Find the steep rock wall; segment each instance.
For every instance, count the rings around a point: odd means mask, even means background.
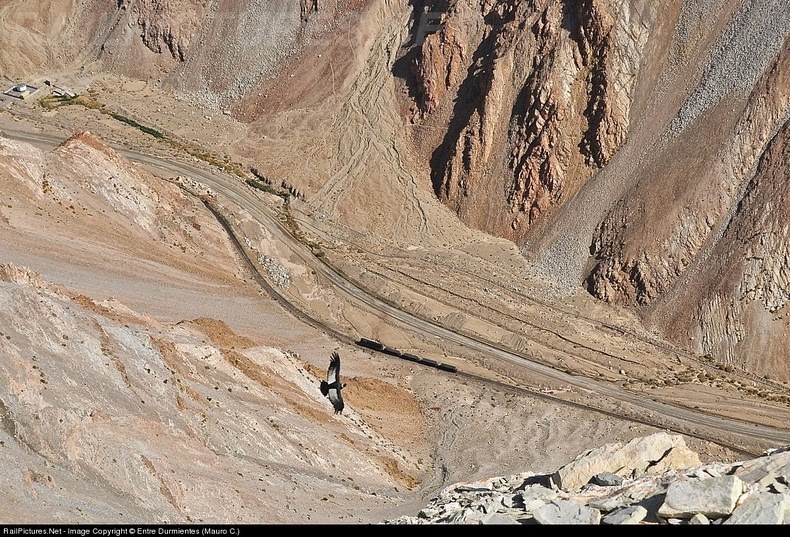
[[[654,15],[640,3],[587,1],[578,3],[547,0],[527,2],[504,1],[478,4],[459,1],[430,9],[443,9],[440,28],[421,44],[413,60],[419,121],[428,125],[442,121],[449,126],[429,158],[435,192],[468,224],[520,242],[531,226],[566,200],[593,171],[605,165],[626,138],[635,83]]]
[[[722,237],[713,249],[710,263],[682,281],[688,293],[659,305],[651,315],[666,319],[669,335],[677,341],[689,340],[700,354],[709,355],[724,364],[780,376],[787,368],[788,353],[786,344],[790,337],[790,316],[788,309],[790,282],[790,224],[787,219],[790,209],[790,176],[787,172],[787,164],[790,160],[790,123],[786,122],[771,139],[760,159],[756,172],[734,210],[733,216]]]
[[[708,82],[707,109],[695,112],[692,120],[683,116],[695,107],[694,93],[675,118],[665,151],[654,157],[642,171],[642,177],[600,224],[590,247],[595,260],[586,281],[591,293],[604,300],[640,308],[646,318],[674,339],[722,362],[758,371],[787,371],[787,327],[788,233],[786,145],[788,140],[790,41],[785,37],[783,42],[756,79],[754,86],[726,91]]]

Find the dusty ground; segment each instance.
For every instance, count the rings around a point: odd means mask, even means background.
[[[658,428],[567,405],[561,399],[584,400],[584,393],[533,376],[456,345],[404,329],[329,290],[325,283],[270,231],[256,226],[252,218],[233,208],[235,221],[257,249],[287,269],[293,281],[283,292],[320,319],[347,334],[377,338],[390,345],[525,385],[534,395],[495,388],[364,351],[301,322],[285,311],[245,270],[228,242],[214,244],[210,255],[186,264],[172,246],[154,254],[133,245],[113,249],[112,244],[96,246],[87,230],[76,238],[48,234],[46,227],[36,230],[37,213],[15,214],[15,228],[31,230],[22,234],[0,225],[1,262],[27,266],[47,280],[95,300],[113,299],[166,324],[195,320],[222,347],[272,346],[296,355],[316,378],[321,378],[329,352],[339,347],[344,356],[347,402],[364,424],[405,451],[417,472],[391,471],[405,486],[389,497],[352,498],[337,511],[312,501],[312,521],[367,521],[413,513],[438,486],[457,481],[528,470],[551,471],[592,446],[648,434]],[[455,242],[469,245],[465,250],[421,247],[391,250],[381,241],[330,225],[296,201],[291,212],[308,238],[321,245],[327,258],[364,286],[405,309],[576,374],[614,381],[657,398],[674,399],[749,421],[781,426],[787,422],[787,407],[771,397],[788,393],[782,384],[763,384],[752,390],[744,378],[729,379],[723,371],[706,367],[699,358],[659,345],[633,316],[560,289],[537,277],[509,243],[467,230]],[[63,82],[79,92],[94,91],[96,98],[136,118],[146,118],[159,129],[212,152],[220,163],[224,157],[248,166],[241,154],[222,154],[225,147],[237,147],[248,131],[228,116],[206,113],[140,82],[106,78],[84,79],[62,75]],[[0,128],[54,133],[65,138],[85,128],[109,143],[126,145],[163,155],[179,151],[101,113],[75,105],[46,112],[34,104],[4,99],[0,108]],[[740,458],[738,453],[689,437],[688,444],[699,451],[703,460]],[[261,202],[277,208],[274,200],[261,194]],[[200,213],[202,225],[209,226],[210,213]]]

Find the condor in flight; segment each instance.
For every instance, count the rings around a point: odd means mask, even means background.
[[[331,355],[326,381],[321,381],[320,388],[322,394],[328,398],[333,405],[335,414],[342,414],[344,406],[341,391],[345,384],[341,384],[340,377],[340,355],[334,351]]]

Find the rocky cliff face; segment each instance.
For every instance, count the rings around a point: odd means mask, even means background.
[[[789,155],[787,147],[790,132],[786,123],[767,144],[753,175],[740,196],[729,209],[729,219],[720,239],[711,246],[710,263],[704,267],[693,267],[688,275],[685,270],[675,279],[670,278],[673,299],[663,298],[650,310],[649,317],[671,319],[670,332],[679,342],[690,334],[698,352],[716,357],[724,363],[755,371],[765,367],[761,360],[767,360],[781,371],[787,358],[786,344],[790,323],[787,316],[790,247],[787,218],[789,185],[786,164]],[[687,294],[681,295],[678,288],[684,288]],[[678,314],[678,310],[692,314]]]
[[[591,250],[594,259],[586,279],[591,293],[605,300],[640,307],[646,317],[667,330],[678,341],[691,339],[693,349],[728,364],[759,369],[753,355],[773,356],[780,361],[788,359],[779,342],[787,337],[788,320],[782,311],[787,301],[788,257],[786,196],[787,168],[777,164],[787,140],[788,94],[788,40],[780,35],[763,35],[762,28],[751,28],[750,44],[747,36],[722,44],[719,55],[663,134],[666,141],[656,155],[647,158],[629,192],[618,200],[594,232]],[[749,61],[731,48],[751,46],[755,54]],[[732,25],[749,27],[749,15],[741,12]],[[720,86],[724,70],[734,87],[730,92]]]
[[[521,242],[531,225],[547,217],[557,205],[564,203],[595,170],[604,166],[626,138],[639,68],[655,17],[647,4],[554,1],[470,3],[460,1],[430,8],[441,14],[441,27],[418,46],[414,61],[420,122],[440,122],[448,124],[444,137],[430,157],[433,182],[438,196],[454,209],[466,223]],[[496,214],[490,214],[490,197],[498,197]]]

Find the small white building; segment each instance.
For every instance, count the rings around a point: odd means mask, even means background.
[[[22,99],[26,99],[36,92],[38,88],[29,85],[24,83],[20,83],[5,91],[4,94],[13,97]]]

